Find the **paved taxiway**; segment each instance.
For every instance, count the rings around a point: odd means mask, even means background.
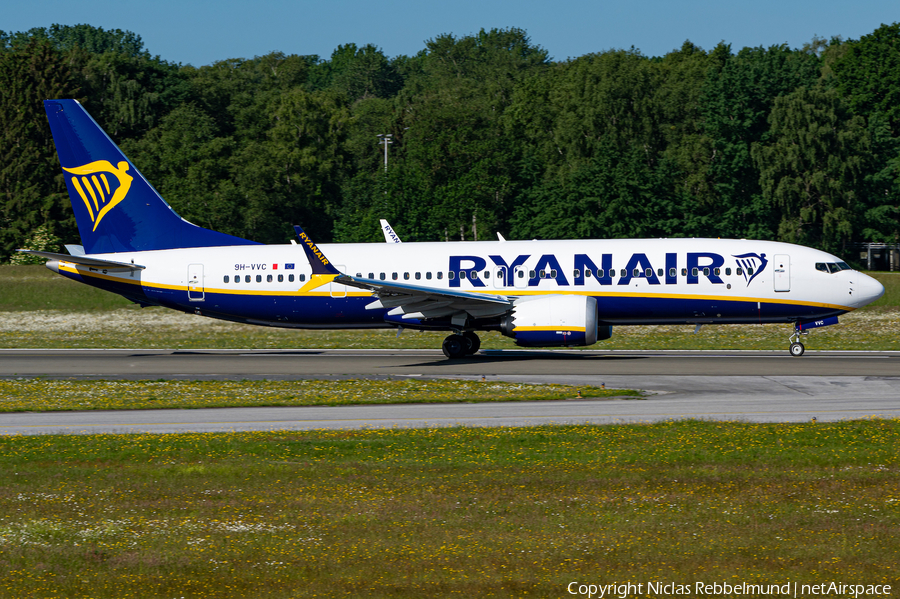
[[[868,417],[900,417],[900,354],[893,352],[820,352],[793,359],[784,352],[700,352],[520,351],[486,352],[465,360],[448,362],[437,350],[280,350],[274,351],[71,350],[0,350],[0,378],[43,376],[62,378],[284,379],[407,376],[439,377],[571,384],[643,389],[651,393],[642,399],[510,403],[222,409],[60,413],[0,414],[0,434],[12,434],[149,431],[156,432],[435,426],[513,426],[547,423],[597,423],[650,421],[689,417],[757,421],[804,421],[815,417],[820,421]]]

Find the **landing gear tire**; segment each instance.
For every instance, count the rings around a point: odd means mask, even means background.
[[[798,357],[803,355],[805,351],[805,347],[802,343],[798,342],[792,342],[789,349],[791,356]]]
[[[473,355],[479,351],[481,343],[479,337],[476,333],[472,332],[466,332],[462,335],[466,342],[467,346],[465,353],[465,355]]]
[[[452,334],[445,338],[442,345],[442,350],[446,357],[450,359],[457,359],[462,358],[466,355],[468,346],[467,341],[463,335]]]

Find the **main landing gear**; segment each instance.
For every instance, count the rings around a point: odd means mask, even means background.
[[[450,359],[458,359],[466,356],[475,354],[480,348],[480,338],[474,332],[468,331],[461,334],[454,334],[450,335],[443,341],[442,350],[446,357]]]
[[[795,357],[802,356],[805,351],[805,345],[800,341],[802,336],[808,336],[809,332],[802,332],[799,328],[795,328],[793,334],[789,337],[790,343],[789,351],[791,355]]]

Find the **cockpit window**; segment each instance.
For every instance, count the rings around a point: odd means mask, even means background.
[[[851,270],[851,267],[847,263],[843,262],[836,263],[816,263],[815,268],[819,271],[829,273],[831,274],[839,272],[843,270]]]

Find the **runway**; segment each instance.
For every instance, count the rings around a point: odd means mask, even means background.
[[[900,352],[810,352],[799,358],[791,357],[787,351],[724,351],[488,350],[463,360],[447,360],[440,350],[295,349],[291,350],[196,350],[137,349],[133,350],[0,350],[0,377],[31,376],[138,379],[143,378],[239,379],[246,378],[269,378],[276,379],[408,375],[433,376],[485,375],[498,376],[539,374],[559,376],[574,375],[787,376],[900,376]]]
[[[280,350],[276,351],[214,350],[0,350],[0,377],[103,378],[136,379],[263,379],[421,377],[503,380],[516,382],[557,383],[643,389],[649,393],[642,399],[504,403],[273,408],[0,414],[0,434],[218,431],[335,428],[444,426],[520,426],[537,424],[643,422],[683,418],[700,418],[771,422],[822,421],[870,417],[900,417],[900,354],[893,352],[820,352],[793,359],[784,352],[701,352],[519,351],[485,352],[463,361],[447,361],[440,352],[428,350]]]

